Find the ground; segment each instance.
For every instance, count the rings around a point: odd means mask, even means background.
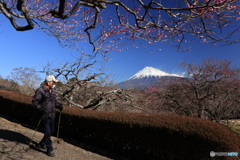
[[[75,160],[109,160],[110,158],[97,154],[88,150],[82,149],[84,148],[77,147],[61,140],[59,144],[58,141],[56,137],[52,137],[53,143],[53,147],[55,148],[55,152],[56,156],[54,158],[47,156],[44,150],[41,150],[29,144],[33,135],[34,131],[19,124],[8,120],[4,118],[0,117],[0,159],[3,160],[55,160],[53,159],[60,160],[68,160],[66,159]],[[33,140],[31,144],[34,144],[40,141],[43,135],[41,132],[36,132],[34,135]]]

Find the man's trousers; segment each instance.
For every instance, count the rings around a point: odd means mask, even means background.
[[[51,136],[54,130],[54,118],[45,118],[41,121],[43,121],[43,128],[44,136],[40,142],[40,144],[44,145],[46,146],[48,151],[53,151],[52,142],[51,140]]]

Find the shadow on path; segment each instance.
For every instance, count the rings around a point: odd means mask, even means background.
[[[30,139],[22,134],[15,132],[7,130],[4,130],[0,129],[0,138],[7,140],[16,142],[28,145],[28,144],[30,141]]]
[[[4,148],[0,148],[0,150],[4,150],[5,148],[9,148],[10,151],[13,151],[16,146],[20,146],[22,144],[27,146],[21,149],[26,151],[30,148],[35,150],[39,152],[45,152],[40,149],[36,147],[35,147],[37,143],[38,142],[33,141],[28,137],[20,133],[12,131],[0,129],[0,139],[3,139],[11,142],[4,142],[6,143],[10,143],[14,142],[15,144],[14,146],[10,145],[0,146]]]

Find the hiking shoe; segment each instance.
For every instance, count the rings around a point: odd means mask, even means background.
[[[51,157],[54,157],[55,155],[56,154],[52,151],[47,151],[47,155]]]
[[[43,143],[39,143],[35,145],[37,146],[35,147],[46,150],[47,149],[46,145],[42,144]]]

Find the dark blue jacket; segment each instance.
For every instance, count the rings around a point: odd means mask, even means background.
[[[47,89],[45,85],[42,85],[41,87],[37,89],[34,96],[32,101],[32,105],[38,109],[39,109],[42,114],[42,117],[45,118],[54,118],[55,116],[55,108],[59,108],[61,104],[56,101],[56,93],[52,88],[52,92],[50,93],[48,89]]]

